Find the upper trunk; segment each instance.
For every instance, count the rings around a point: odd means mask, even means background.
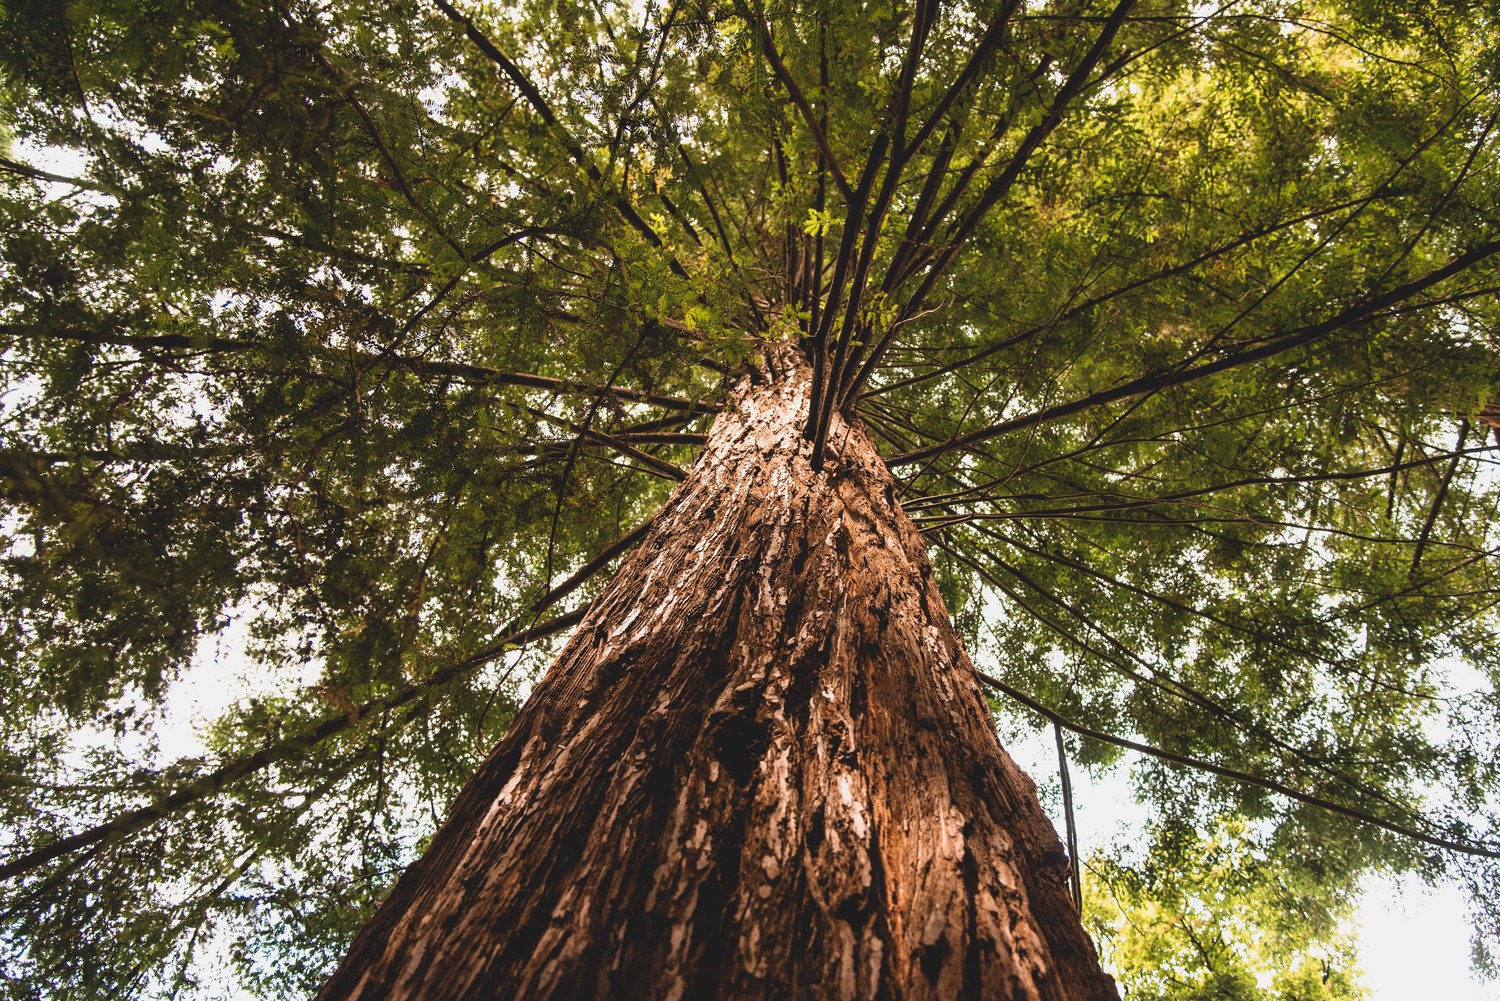
[[[1115,999],[1069,897],[1065,854],[1027,779],[1000,747],[972,670],[935,586],[919,535],[894,500],[893,481],[862,428],[834,420],[825,471],[811,471],[805,439],[808,373],[799,356],[783,350],[767,376],[745,386],[715,426],[696,466],[588,614],[495,752],[466,787],[425,856],[404,875],[320,995],[324,998],[880,998]]]

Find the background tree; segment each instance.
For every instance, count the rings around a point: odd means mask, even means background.
[[[1070,2],[984,5],[529,4],[503,12],[440,3],[6,2],[4,189],[0,483],[8,508],[0,626],[5,988],[13,996],[181,992],[218,962],[257,991],[300,994],[319,981],[513,714],[548,652],[682,474],[737,374],[770,341],[799,340],[821,364],[814,448],[840,407],[875,433],[1008,733],[1051,721],[1076,733],[1074,765],[1132,768],[1136,792],[1156,810],[1150,857],[1183,860],[1127,879],[1101,862],[1127,913],[1149,896],[1180,915],[1206,884],[1193,846],[1229,826],[1250,865],[1233,890],[1251,908],[1275,885],[1298,887],[1309,923],[1289,952],[1327,935],[1361,873],[1381,869],[1468,878],[1493,945],[1496,758],[1493,416],[1496,375],[1496,12],[1492,4]],[[188,666],[207,663],[231,622],[246,624],[260,684],[207,732],[207,759],[167,760],[153,737]],[[1255,925],[1211,907],[1228,942]],[[44,149],[70,151],[75,177],[45,165]]]
[[[1169,833],[1157,839],[1152,857],[1138,868],[1124,867],[1107,858],[1090,859],[1087,910],[1098,936],[1109,943],[1111,965],[1119,971],[1123,996],[1150,999],[1352,999],[1362,997],[1352,941],[1337,929],[1323,891],[1314,884],[1291,884],[1262,870],[1269,860],[1250,849],[1243,825],[1226,823],[1208,837],[1172,845]]]

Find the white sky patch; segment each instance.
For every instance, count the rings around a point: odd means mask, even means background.
[[[1432,889],[1415,877],[1371,876],[1364,881],[1362,902],[1353,922],[1358,936],[1358,953],[1372,1001],[1420,1001],[1427,998],[1448,1001],[1500,1001],[1500,984],[1479,982],[1469,968],[1469,930],[1464,889],[1448,883]]]
[[[36,144],[23,137],[15,137],[10,146],[10,155],[19,162],[42,172],[62,178],[73,178],[87,183],[92,160],[85,152],[76,149]],[[33,183],[39,185],[45,198],[51,203],[67,199],[86,216],[95,209],[118,207],[119,201],[115,195],[90,187],[77,185],[64,181],[33,178]]]
[[[37,169],[66,176],[81,177],[85,175],[92,161],[88,155],[80,150],[33,143],[24,137],[18,137],[13,141],[12,150],[17,159]],[[64,185],[60,185],[65,191],[70,189]]]
[[[45,384],[36,374],[27,373],[12,381],[0,383],[0,422],[9,422],[40,402],[44,394]],[[5,367],[0,369],[0,373],[9,374],[17,371],[18,362],[13,352],[7,351],[0,358]]]
[[[416,96],[430,115],[441,121],[446,121],[445,113],[450,92],[463,88],[463,79],[455,74],[448,74],[435,84],[424,87],[418,91]]]
[[[228,613],[229,623],[220,633],[202,638],[190,667],[169,689],[162,708],[162,723],[154,729],[160,752],[166,760],[209,756],[202,734],[212,723],[230,713],[236,705],[258,697],[263,698],[286,693],[289,687],[303,687],[317,683],[322,667],[316,663],[304,664],[299,672],[270,670],[247,657],[251,608],[239,607]]]

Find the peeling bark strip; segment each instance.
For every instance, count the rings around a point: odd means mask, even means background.
[[[809,372],[799,356],[783,350],[768,377],[746,387],[716,423],[698,463],[585,619],[494,753],[464,790],[427,854],[403,876],[319,997],[326,999],[593,998],[1063,999],[1086,1001],[1117,998],[1071,903],[1065,854],[1028,780],[999,745],[973,672],[938,594],[919,535],[894,500],[893,481],[864,431],[835,417],[821,474],[808,464]]]

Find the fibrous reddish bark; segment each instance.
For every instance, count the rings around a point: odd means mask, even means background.
[[[1065,855],[1028,779],[1000,747],[972,670],[936,589],[919,536],[895,501],[892,479],[863,429],[835,419],[823,472],[808,466],[808,370],[795,353],[783,350],[718,420],[694,469],[589,613],[494,753],[465,789],[426,855],[401,879],[321,994],[321,998],[875,998],[1100,999],[1117,997],[1070,900]]]

